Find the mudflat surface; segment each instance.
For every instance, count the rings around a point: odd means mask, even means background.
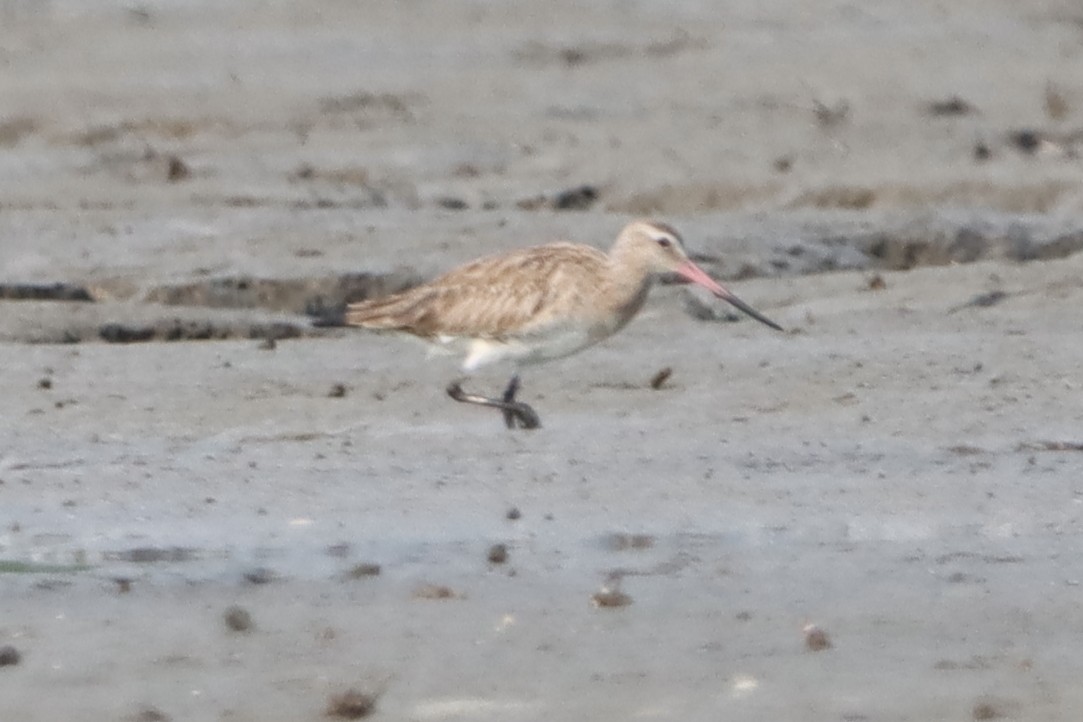
[[[141,3],[0,0],[0,362],[5,408],[0,418],[0,648],[2,716],[22,720],[300,720],[350,717],[349,689],[373,699],[372,718],[420,720],[743,719],[867,720],[1080,719],[1083,561],[1083,165],[1083,16],[1074,2],[846,3],[764,10],[759,3],[498,4],[477,2]],[[310,324],[348,300],[394,291],[482,253],[559,238],[606,245],[630,217],[654,215],[680,228],[702,265],[788,330],[777,334],[679,286],[659,285],[640,318],[600,347],[525,373],[522,395],[542,414],[542,430],[508,433],[496,414],[451,403],[442,390],[457,368],[403,340]],[[507,370],[492,369],[469,382],[483,392],[503,387]]]

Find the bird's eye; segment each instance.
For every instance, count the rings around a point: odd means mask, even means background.
[[[667,237],[657,237],[656,241],[660,247],[667,248],[672,245],[672,241]]]

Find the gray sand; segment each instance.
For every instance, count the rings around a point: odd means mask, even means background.
[[[1083,169],[1075,152],[1083,110],[1083,16],[1074,2],[845,3],[766,10],[758,3],[591,3],[373,2],[97,3],[0,1],[0,285],[70,283],[95,302],[0,300],[0,359],[6,390],[0,429],[0,644],[17,648],[19,664],[0,667],[0,720],[317,720],[349,688],[376,696],[374,718],[415,720],[930,720],[1013,719],[1080,720],[1083,474]],[[706,267],[788,331],[777,334],[677,285],[656,287],[646,311],[621,334],[578,356],[526,371],[522,393],[544,419],[538,432],[505,432],[498,414],[454,404],[443,394],[457,367],[406,341],[342,329],[313,330],[302,312],[317,300],[333,305],[339,275],[368,272],[384,291],[486,252],[562,237],[604,246],[632,215],[653,214],[679,227]],[[589,183],[598,195],[587,211],[555,212],[557,194]],[[104,342],[106,325],[153,335],[144,343]],[[479,391],[501,389],[508,370],[492,369],[469,381]],[[252,617],[245,630],[226,623],[233,604]],[[493,544],[507,545],[506,563],[487,560]],[[674,372],[659,390],[648,383],[665,366]]]

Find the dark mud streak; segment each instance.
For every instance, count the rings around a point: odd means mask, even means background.
[[[145,301],[167,305],[218,308],[255,308],[323,317],[336,311],[340,312],[347,304],[393,294],[418,285],[423,279],[411,269],[402,269],[388,273],[349,273],[336,276],[298,279],[266,279],[247,277],[225,277],[177,285],[165,285],[152,288],[145,296]]]
[[[1073,231],[1055,236],[1047,240],[1038,239],[1024,229],[1010,229],[1006,232],[984,233],[980,230],[965,226],[955,231],[953,236],[945,235],[938,237],[878,233],[858,242],[857,247],[871,259],[876,267],[892,270],[907,270],[922,266],[936,266],[954,263],[971,263],[987,259],[1006,258],[1019,261],[1062,259],[1083,250],[1083,229]]]
[[[85,287],[66,283],[43,284],[23,283],[15,283],[11,284],[0,284],[0,300],[52,301],[81,302],[93,302],[94,298]]]
[[[142,298],[145,303],[199,308],[264,310],[308,316],[310,322],[158,318],[135,323],[117,322],[63,328],[50,336],[24,340],[42,343],[75,343],[97,340],[114,343],[240,339],[284,339],[324,335],[323,327],[341,326],[347,304],[384,297],[415,287],[424,280],[414,269],[405,268],[385,273],[358,272],[319,277],[284,279],[231,276],[151,287]],[[967,223],[945,227],[911,227],[815,236],[767,251],[730,268],[715,255],[698,255],[711,274],[725,279],[788,275],[803,275],[839,270],[908,270],[916,267],[971,263],[1000,257],[1022,262],[1065,258],[1083,250],[1083,228],[1049,232],[1023,223],[987,227]],[[86,302],[96,301],[88,287],[75,283],[60,282],[51,284],[21,283],[0,284],[0,300]],[[717,319],[716,312],[693,307],[685,309],[697,318]]]
[[[171,342],[239,339],[287,339],[320,334],[308,325],[283,322],[271,323],[219,323],[211,321],[190,321],[172,320],[151,324],[133,324],[111,323],[103,324],[98,330],[98,338],[108,343],[122,344],[157,341]],[[91,340],[76,332],[68,331],[66,339],[69,343]]]

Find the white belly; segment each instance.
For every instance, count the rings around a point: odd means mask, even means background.
[[[462,365],[463,371],[468,373],[487,365],[507,361],[521,365],[538,363],[571,355],[600,341],[619,331],[635,314],[642,305],[647,295],[648,284],[644,284],[628,304],[612,313],[587,319],[581,317],[567,320],[513,335],[502,340],[453,337],[440,337],[437,342],[446,347],[460,349],[465,345],[466,356]]]
[[[595,343],[602,338],[594,336],[584,329],[563,329],[556,332],[551,332],[542,337],[510,339],[503,341],[476,339],[469,342],[467,355],[462,365],[463,371],[470,372],[487,365],[507,361],[522,365],[542,362],[571,355]]]

